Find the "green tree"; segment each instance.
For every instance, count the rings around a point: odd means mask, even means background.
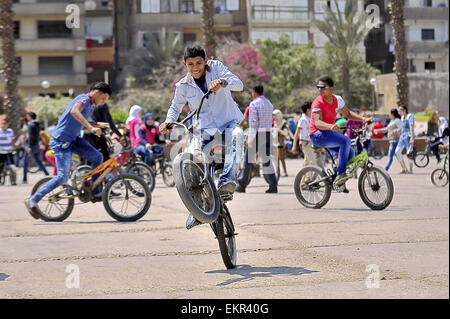
[[[366,63],[364,59],[359,52],[353,51],[348,58],[348,65],[351,72],[349,75],[349,79],[351,84],[351,100],[345,99],[347,104],[350,108],[359,108],[363,105],[370,105],[372,100],[372,87],[370,83],[370,79],[381,73],[379,70]],[[325,54],[321,62],[321,74],[327,74],[333,78],[338,78],[342,73],[343,64],[341,55],[337,52],[331,43],[326,43],[325,48]],[[340,81],[335,81],[335,92],[341,95],[344,89],[343,85]]]
[[[294,102],[298,101],[298,90],[306,87],[310,87],[315,81],[317,77],[317,60],[314,52],[312,42],[304,46],[297,46],[292,44],[286,34],[280,37],[279,41],[267,40],[258,42],[258,49],[262,55],[262,65],[269,76],[271,80],[265,91],[265,95],[271,100],[275,107],[280,109],[285,112],[293,111],[298,112],[299,105]]]
[[[337,0],[333,0],[330,7],[325,5],[325,13],[323,21],[317,20],[315,23],[319,30],[326,35],[333,48],[339,56],[342,67],[339,81],[342,85],[342,93],[345,100],[352,103],[351,74],[353,71],[351,68],[351,57],[358,53],[358,47],[367,35],[370,30],[366,25],[366,16],[363,14],[359,14],[353,0],[346,0],[344,12],[341,12]]]

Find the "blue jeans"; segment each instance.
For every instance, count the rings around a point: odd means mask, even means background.
[[[39,168],[43,171],[46,176],[50,175],[49,174],[44,165],[41,158],[41,151],[39,145],[34,145],[32,146],[31,147],[31,156],[33,156]],[[29,160],[29,156],[27,152],[26,151],[24,155],[23,170],[23,181],[27,181],[27,177]]]
[[[311,135],[311,140],[315,146],[326,148],[335,152],[338,152],[339,156],[338,170],[337,173],[339,175],[343,174],[346,170],[347,163],[355,156],[355,152],[351,146],[351,140],[346,136],[340,133],[329,130],[320,130]]]
[[[385,170],[388,171],[390,167],[391,166],[393,161],[393,157],[395,156],[395,152],[398,144],[398,142],[391,142],[390,145],[388,153],[388,161],[385,167]]]
[[[224,166],[220,175],[217,188],[220,188],[224,183],[232,181],[232,182],[236,182],[237,175],[243,155],[243,148],[244,134],[238,122],[232,121],[227,126],[222,133],[218,133],[212,136],[203,129],[201,130],[202,138],[202,149],[208,156],[211,149],[218,145],[223,145],[225,154],[224,162]],[[193,140],[191,137],[191,143],[189,148],[189,152],[193,152]]]
[[[55,155],[55,158],[57,170],[57,175],[50,180],[31,197],[34,202],[38,202],[47,194],[56,188],[62,185],[68,181],[70,177],[70,169],[72,156],[72,152],[91,162],[93,169],[98,166],[103,162],[103,155],[98,151],[87,141],[77,136],[76,140],[67,145],[62,142],[51,139],[50,146]],[[94,195],[100,193],[100,186],[97,186],[94,191]],[[92,178],[92,183],[98,178],[98,174]]]
[[[150,149],[146,149],[144,145],[140,144],[142,145],[138,145],[135,149],[135,152],[139,155],[143,156],[144,158],[144,162],[148,165],[150,166],[152,162],[153,156],[154,153],[159,154],[163,152],[164,151],[162,147],[157,145],[155,145]]]

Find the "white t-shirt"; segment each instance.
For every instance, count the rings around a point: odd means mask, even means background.
[[[298,122],[297,129],[301,129],[299,139],[301,141],[310,141],[309,131],[310,123],[310,117],[308,117],[304,112]]]

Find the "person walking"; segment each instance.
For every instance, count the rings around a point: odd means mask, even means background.
[[[15,136],[13,130],[9,126],[9,121],[4,117],[1,121],[0,132],[0,169],[11,169],[10,181],[11,185],[16,185],[16,166],[14,165],[13,152],[13,143]]]
[[[388,126],[383,128],[378,129],[374,129],[374,134],[382,133],[387,134],[390,144],[388,154],[388,161],[385,167],[385,170],[388,171],[393,161],[393,157],[396,156],[397,160],[399,161],[400,165],[404,165],[401,153],[400,155],[395,153],[401,133],[401,128],[402,124],[401,121],[401,117],[396,108],[390,110],[390,115],[389,113],[390,120]],[[406,166],[404,167],[402,166],[403,170],[406,170]]]
[[[269,100],[264,97],[264,87],[261,85],[256,85],[252,92],[253,100],[250,105],[249,126],[249,131],[246,151],[245,155],[243,168],[237,182],[236,192],[245,192],[246,188],[249,184],[252,178],[253,165],[256,161],[256,152],[262,160],[263,166],[263,173],[268,176],[269,184],[269,188],[266,193],[278,193],[278,186],[273,165],[270,154],[272,142],[271,135],[273,106]]]
[[[286,177],[288,176],[287,171],[285,159],[285,143],[288,136],[289,138],[287,121],[283,117],[283,113],[278,109],[273,111],[274,121],[274,130],[277,136],[277,140],[275,144],[277,148],[277,153],[278,163],[282,162],[281,163],[283,168],[284,174],[283,176]]]
[[[27,177],[29,161],[30,157],[33,156],[37,165],[38,165],[39,169],[44,172],[45,176],[48,176],[49,174],[45,166],[42,161],[42,158],[40,144],[41,143],[40,132],[41,131],[40,124],[37,120],[37,116],[34,112],[30,112],[26,115],[29,124],[28,129],[28,148],[25,154],[23,169],[23,179],[22,183],[27,185]]]
[[[402,124],[401,133],[398,144],[396,150],[397,157],[400,158],[404,149],[409,149],[410,145],[414,146],[414,138],[415,136],[414,131],[415,119],[413,114],[408,112],[408,107],[403,105],[398,108],[398,111],[401,116],[401,120]],[[402,170],[399,174],[412,174],[413,170],[414,160],[409,158],[410,170],[407,169],[403,159],[401,160],[402,166]]]
[[[303,113],[300,119],[299,118],[297,129],[295,133],[292,152],[297,155],[298,151],[299,141],[304,155],[304,166],[311,165],[315,165],[320,167],[324,167],[324,163],[325,159],[324,153],[313,147],[309,134],[309,130],[311,117],[311,110],[312,102],[308,101],[302,105],[302,109]]]

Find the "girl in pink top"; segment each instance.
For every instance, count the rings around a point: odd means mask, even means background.
[[[126,123],[129,127],[130,135],[130,139],[132,147],[134,148],[137,146],[137,142],[138,132],[140,125],[142,124],[140,119],[141,117],[141,112],[142,108],[137,105],[133,105],[135,106],[132,106],[129,113],[129,117],[127,118]]]

